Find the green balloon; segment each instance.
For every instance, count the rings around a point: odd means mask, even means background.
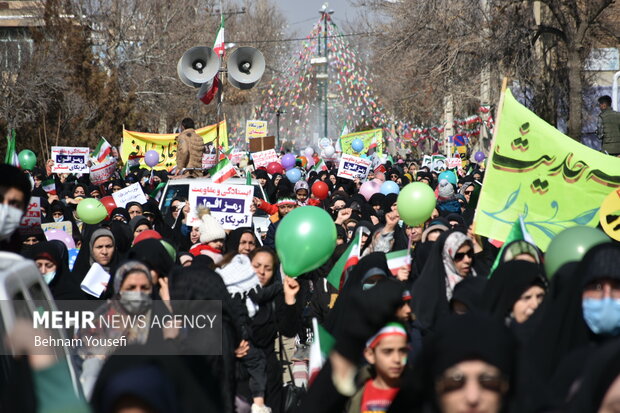
[[[583,257],[593,246],[610,241],[610,238],[603,232],[594,228],[586,226],[575,226],[566,229],[561,232],[552,239],[545,253],[545,260],[544,264],[546,272],[548,278],[552,278],[560,267],[570,262],[580,261]]]
[[[105,207],[99,200],[92,198],[88,198],[81,200],[76,208],[78,216],[84,223],[89,224],[97,224],[104,220],[108,215],[107,211]]]
[[[276,250],[286,275],[295,277],[318,268],[330,258],[336,246],[337,233],[334,221],[327,212],[320,208],[313,206],[304,206],[293,210],[286,215],[278,226],[275,237]]]
[[[436,204],[436,199],[433,190],[426,184],[419,182],[407,184],[400,192],[397,199],[397,207],[401,218],[406,224],[414,226],[422,224],[431,216]]]
[[[30,149],[25,149],[19,152],[18,157],[19,163],[22,169],[27,170],[31,170],[35,167],[36,163],[36,155]]]

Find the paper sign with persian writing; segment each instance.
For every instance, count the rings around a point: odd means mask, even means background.
[[[65,221],[61,222],[59,222],[45,223],[41,224],[41,227],[44,232],[46,232],[54,229],[61,230],[72,236],[73,232],[72,233],[73,230],[71,222]]]
[[[41,210],[40,197],[31,197],[28,207],[25,213],[22,218],[20,225],[22,227],[26,227],[41,226]]]
[[[459,157],[450,157],[452,158],[447,158],[447,168],[450,169],[457,168],[462,166],[462,159]]]
[[[246,140],[249,140],[250,138],[263,137],[267,136],[267,122],[259,120],[246,120]]]
[[[148,202],[141,187],[137,182],[131,185],[118,191],[113,193],[112,196],[117,206],[124,208],[128,202],[138,202],[141,204]]]
[[[254,164],[256,168],[262,167],[266,167],[269,163],[274,162],[278,162],[278,158],[277,154],[274,149],[270,149],[265,151],[257,152],[251,154]]]
[[[203,153],[202,158],[202,169],[210,169],[212,168],[218,163],[217,160],[218,157],[216,153]]]
[[[190,225],[198,221],[197,211],[201,208],[208,208],[212,216],[222,225],[224,229],[235,229],[239,227],[250,227],[252,224],[252,217],[250,211],[250,207],[253,201],[254,187],[250,185],[241,185],[219,184],[198,181],[190,184],[189,194],[190,210]]]
[[[112,158],[107,158],[107,160],[102,163],[98,165],[93,167],[90,171],[90,179],[91,183],[95,185],[99,185],[104,183],[108,181],[113,175],[116,167],[116,160]]]
[[[89,160],[89,148],[79,147],[59,147],[53,146],[51,149],[51,159],[53,163],[51,171],[54,173],[89,173],[88,158]]]
[[[346,154],[343,154],[341,158],[338,170],[337,176],[340,177],[352,180],[356,179],[365,180],[370,170],[372,163],[370,160],[361,158]]]

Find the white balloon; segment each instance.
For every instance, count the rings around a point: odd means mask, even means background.
[[[330,157],[335,153],[335,151],[334,147],[330,145],[331,146],[326,147],[323,152],[324,152],[325,156]]]
[[[311,157],[314,153],[314,149],[311,147],[307,147],[304,151],[306,157]]]

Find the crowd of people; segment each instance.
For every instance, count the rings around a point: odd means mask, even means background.
[[[549,275],[544,269],[545,254],[533,243],[519,239],[500,248],[473,232],[473,220],[484,179],[484,165],[474,165],[453,184],[415,159],[396,159],[371,172],[367,179],[391,180],[401,188],[414,181],[430,186],[437,196],[436,208],[426,222],[412,227],[400,221],[396,193],[376,193],[368,198],[359,193],[361,181],[337,177],[337,165],[327,163],[327,170],[302,170],[303,178],[293,184],[285,175],[258,168],[251,173],[258,183],[251,213],[270,218],[269,231],[262,234],[249,226],[226,231],[206,209],[192,225],[189,219],[190,206],[186,198],[173,198],[165,215],[151,196],[146,203],[131,202],[114,210],[99,224],[83,223],[75,209],[85,198],[101,198],[138,181],[146,194],[173,177],[159,171],[153,180],[146,168],[100,185],[91,185],[87,175],[56,175],[40,167],[26,172],[5,164],[0,165],[0,250],[14,252],[35,263],[54,300],[91,300],[98,313],[141,314],[157,301],[219,300],[222,304],[221,355],[126,355],[128,348],[96,356],[83,352],[66,361],[40,355],[2,358],[1,410],[21,412],[313,412],[620,412],[620,245],[612,241],[601,243]],[[315,270],[293,278],[282,272],[275,243],[278,226],[290,211],[309,205],[319,207],[330,213],[337,230],[337,245],[331,257]],[[314,318],[335,340],[319,373],[299,392],[298,374],[285,374],[290,358],[307,366]],[[78,254],[73,263],[66,245],[58,240],[47,241],[42,229],[17,229],[32,195],[41,198],[42,222],[69,222]],[[130,337],[132,349],[148,342],[189,340],[165,329],[111,328],[98,331],[104,338]],[[346,270],[338,289],[325,279],[357,235],[362,236],[358,263]],[[112,276],[99,298],[85,292],[80,285],[95,263]],[[28,353],[28,326],[17,324],[7,340]],[[388,267],[386,253],[405,250],[412,260],[395,271]],[[320,180],[330,189],[326,199],[318,199],[310,188]],[[68,364],[76,365],[81,390],[76,394]],[[45,191],[41,182],[54,178],[54,191]],[[289,357],[283,340],[297,347]],[[174,312],[178,309],[162,306],[158,311]]]

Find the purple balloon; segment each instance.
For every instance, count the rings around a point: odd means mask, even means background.
[[[474,158],[476,162],[482,162],[486,157],[484,153],[480,151],[479,151],[475,153]]]
[[[57,240],[63,242],[67,247],[69,249],[75,248],[75,243],[73,239],[69,234],[62,230],[58,229],[52,229],[45,232],[46,239],[49,241],[53,240]]]
[[[287,153],[282,157],[281,162],[283,168],[288,171],[290,169],[294,167],[296,163],[296,159],[295,155],[291,153]]]
[[[159,162],[159,155],[157,151],[153,150],[150,150],[146,152],[145,157],[145,164],[152,168],[156,166]]]

